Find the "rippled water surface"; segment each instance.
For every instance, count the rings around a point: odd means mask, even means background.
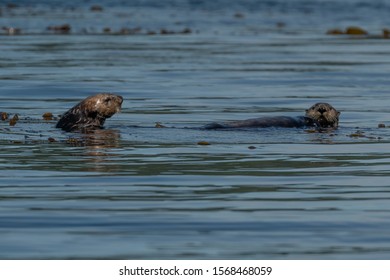
[[[390,255],[390,128],[378,128],[378,124],[390,125],[389,106],[390,41],[382,36],[382,29],[390,26],[390,1],[241,1],[169,1],[165,3],[149,0],[124,4],[119,1],[95,1],[103,11],[90,10],[90,2],[21,1],[17,6],[2,4],[0,26],[4,27],[0,36],[0,111],[20,117],[13,127],[8,120],[0,122],[0,258],[5,259],[276,259],[388,259]],[[209,131],[198,129],[206,123],[273,115],[299,116],[315,102],[328,102],[341,111],[339,130],[320,133],[305,129],[279,128]],[[65,133],[55,128],[55,120],[44,121],[41,116],[48,111],[58,116],[87,96],[108,91],[124,96],[122,112],[107,120],[105,129],[91,134]],[[326,35],[327,29],[360,26],[368,31],[369,36]],[[47,26],[71,25],[71,31],[63,33],[47,30]],[[155,128],[155,122],[161,123],[167,128]]]

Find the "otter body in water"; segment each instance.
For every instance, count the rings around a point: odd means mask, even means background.
[[[86,98],[63,114],[56,126],[56,128],[60,128],[66,131],[70,131],[79,130],[86,131],[95,129],[103,127],[105,120],[121,110],[121,106],[123,99],[121,96],[108,93],[100,93]]]
[[[206,129],[212,129],[235,128],[258,127],[288,127],[292,128],[303,127],[330,128],[337,128],[340,113],[328,103],[317,103],[313,105],[313,106],[306,110],[305,116],[293,117],[284,116],[264,117],[250,119],[239,121],[234,121],[223,123],[210,123],[203,127]]]

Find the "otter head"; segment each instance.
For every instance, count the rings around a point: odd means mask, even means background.
[[[88,114],[89,116],[94,114],[98,117],[104,119],[109,118],[115,114],[115,113],[120,112],[123,99],[121,96],[108,93],[101,93],[91,96],[83,100],[81,105]]]
[[[321,128],[337,128],[339,119],[340,112],[338,111],[328,103],[317,103],[313,105],[313,106],[306,110],[306,117],[313,119]]]
[[[123,101],[122,97],[117,95],[106,93],[100,93],[93,96],[88,97],[75,106],[70,109],[61,117],[56,126],[58,128],[60,128],[66,131],[83,130],[89,130],[102,127],[104,123],[106,118],[109,118],[113,115],[121,110],[121,105]]]

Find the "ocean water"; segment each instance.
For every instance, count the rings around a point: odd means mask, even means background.
[[[0,122],[0,259],[388,259],[390,255],[390,129],[389,106],[390,40],[383,36],[383,29],[390,28],[390,1],[304,1],[249,0],[245,1],[98,1],[14,1],[15,5],[0,2],[0,111],[20,118],[13,127],[8,120]],[[341,112],[339,129],[329,132],[279,128],[206,131],[198,128],[212,121],[225,121],[275,115],[299,116],[315,102],[328,102]],[[56,120],[43,120],[42,115],[48,112],[58,116],[84,98],[99,92],[112,92],[124,96],[122,111],[106,121],[105,129],[91,134],[67,133],[55,128]],[[326,31],[336,28],[343,30],[350,26],[362,27],[369,36],[328,35]],[[155,128],[157,122],[162,123],[167,128]]]

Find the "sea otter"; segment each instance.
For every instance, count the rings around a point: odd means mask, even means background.
[[[56,125],[56,128],[60,128],[68,132],[76,130],[85,131],[91,130],[103,127],[105,120],[121,110],[121,106],[123,99],[121,96],[108,93],[100,93],[95,95],[88,97],[64,113]]]
[[[288,127],[293,128],[304,127],[327,128],[337,128],[339,119],[340,112],[338,111],[328,103],[317,103],[313,105],[313,106],[306,110],[305,116],[292,117],[286,116],[263,117],[250,119],[239,121],[234,121],[223,123],[218,123],[214,122],[204,126],[204,129],[244,128],[249,127]]]

